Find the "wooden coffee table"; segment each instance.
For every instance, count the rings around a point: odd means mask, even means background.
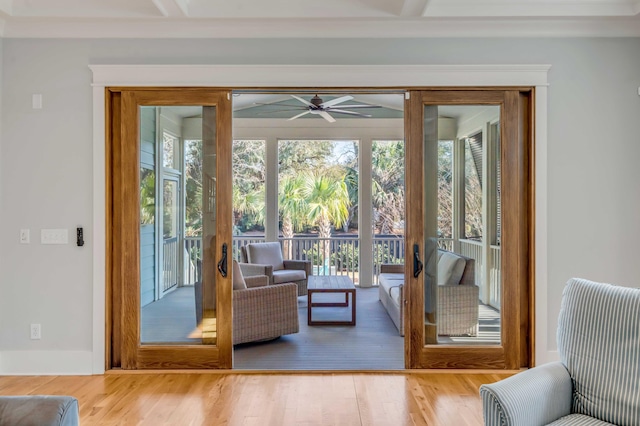
[[[356,325],[356,290],[354,284],[348,276],[312,276],[308,277],[308,284],[307,288],[308,296],[308,305],[307,309],[308,325]],[[349,294],[351,294],[351,321],[329,320],[316,321],[312,320],[312,307],[349,307]],[[312,295],[315,293],[343,293],[345,296],[345,302],[312,302]]]

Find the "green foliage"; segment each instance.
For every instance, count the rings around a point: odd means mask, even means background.
[[[155,224],[155,173],[153,169],[141,168],[140,195],[141,216],[140,219],[142,225]]]
[[[373,144],[372,151],[372,167],[373,181],[372,193],[374,228],[379,234],[391,234],[396,233],[396,224],[402,221],[404,217],[405,194],[404,187],[404,141],[378,141]]]
[[[202,193],[202,141],[198,140],[187,140],[185,143],[185,184],[186,188],[185,213],[185,236],[198,236],[202,234],[202,202],[203,198]]]
[[[259,140],[234,140],[232,157],[233,169],[233,209],[234,225],[238,232],[245,232],[252,229],[264,230],[265,204],[265,141]]]
[[[350,204],[347,188],[344,180],[340,180],[321,174],[321,172],[303,174],[301,184],[300,193],[305,202],[307,209],[306,215],[310,223],[318,226],[320,238],[331,238],[331,224],[339,228],[348,219],[348,208]]]
[[[331,155],[333,142],[329,141],[308,141],[290,140],[288,141],[279,141],[278,148],[278,159],[279,173],[280,177],[292,177],[306,171],[327,167],[327,160]]]

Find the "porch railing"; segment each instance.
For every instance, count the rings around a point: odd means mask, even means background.
[[[184,285],[193,285],[200,279],[199,275],[201,272],[199,266],[202,260],[202,237],[185,237],[185,246]]]
[[[285,259],[308,260],[312,261],[314,275],[348,275],[354,283],[359,283],[359,239],[355,237],[343,237],[324,239],[313,237],[298,237],[287,239],[281,239]],[[404,238],[400,236],[375,236],[373,240],[372,254],[373,258],[374,285],[378,285],[378,276],[381,263],[403,263],[405,258],[404,245]],[[199,269],[197,265],[201,262],[202,250],[201,237],[186,237],[185,242],[185,262],[184,285],[193,285],[198,279]],[[500,246],[491,246],[489,264],[489,284],[490,304],[496,308],[500,308]],[[481,286],[485,262],[484,264],[481,242],[470,240],[460,240],[460,250],[461,254],[476,260],[476,284]],[[235,259],[240,260],[240,248],[250,243],[266,241],[264,237],[246,236],[234,236],[232,244],[232,252]],[[438,239],[438,248],[453,251],[453,239],[443,239]],[[165,245],[171,240],[165,240]]]
[[[178,237],[163,239],[163,281],[162,292],[164,293],[178,284],[178,267],[177,263]]]

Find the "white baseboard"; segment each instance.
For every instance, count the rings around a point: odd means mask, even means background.
[[[89,375],[93,374],[92,368],[93,364],[93,353],[90,351],[4,351],[0,353],[0,375]]]

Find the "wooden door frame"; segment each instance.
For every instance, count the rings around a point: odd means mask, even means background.
[[[232,364],[231,307],[231,276],[224,277],[215,274],[216,294],[217,341],[216,345],[140,345],[140,316],[139,177],[139,105],[162,106],[199,105],[216,107],[216,176],[220,186],[220,181],[231,182],[231,116],[230,93],[224,89],[199,88],[189,89],[151,88],[107,88],[105,93],[107,106],[106,181],[107,238],[106,333],[107,369],[118,368],[129,369],[152,368],[230,368]],[[216,215],[219,219],[213,252],[205,255],[212,257],[209,266],[222,256],[222,243],[231,248],[231,191],[221,191],[219,185],[216,190]],[[206,275],[213,280],[214,266]],[[127,115],[127,111],[136,113]]]
[[[456,89],[433,89],[414,91],[406,102],[405,116],[406,166],[406,226],[405,253],[412,253],[416,243],[424,254],[423,212],[425,201],[422,186],[424,169],[423,160],[424,105],[500,105],[502,184],[502,261],[501,344],[493,346],[455,345],[425,345],[423,274],[414,279],[412,262],[405,261],[405,288],[406,302],[405,329],[410,331],[405,336],[405,368],[487,368],[516,369],[533,365],[535,326],[534,284],[535,224],[534,206],[535,182],[533,175],[535,168],[534,159],[533,110],[534,88],[502,88],[488,89],[479,87]]]
[[[111,87],[233,87],[241,89],[256,87],[284,87],[287,82],[303,87],[325,88],[340,85],[399,88],[476,87],[535,87],[535,121],[533,130],[535,137],[535,216],[535,253],[531,259],[535,264],[535,301],[532,294],[530,301],[535,307],[535,357],[530,357],[530,365],[556,360],[556,356],[548,337],[548,318],[551,312],[547,297],[548,281],[548,218],[546,212],[548,204],[547,154],[548,100],[548,75],[551,65],[534,63],[485,65],[468,64],[454,65],[311,65],[264,65],[258,64],[240,65],[90,64],[93,100],[92,169],[92,229],[85,235],[92,240],[92,287],[93,291],[92,314],[92,347],[86,356],[79,354],[65,357],[70,371],[89,371],[95,374],[103,374],[108,367],[109,349],[108,335],[110,330],[104,326],[109,320],[108,306],[110,274],[109,268],[111,247],[107,236],[112,224],[107,215],[109,168],[108,148],[109,132],[107,113],[109,101],[104,88]]]

